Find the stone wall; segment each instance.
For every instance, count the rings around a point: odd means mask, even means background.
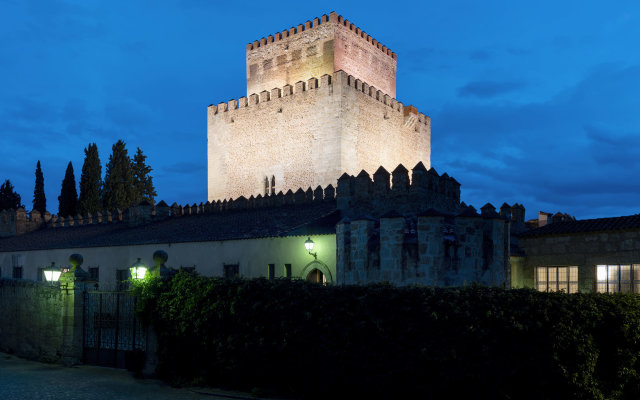
[[[38,283],[21,280],[4,279],[0,278],[0,350],[26,358],[50,362],[55,362],[60,360],[62,356],[63,334],[62,318],[64,302],[64,295],[58,286],[53,287]]]
[[[518,286],[534,287],[535,283],[534,276],[536,266],[578,266],[579,288],[580,292],[590,292],[595,290],[596,266],[600,264],[640,264],[640,231],[636,230],[618,231],[583,233],[529,237],[520,237],[519,244],[526,256],[518,273],[520,277]]]
[[[414,284],[445,286],[457,286],[477,283],[493,286],[510,287],[508,251],[509,223],[496,214],[474,215],[467,213],[455,217],[431,213],[410,217],[391,213],[378,218],[357,218],[353,220],[346,219],[339,223],[337,229],[337,271],[339,282],[349,284],[362,284],[385,281],[403,285]]]
[[[422,161],[428,170],[430,166],[430,119],[410,106],[405,106],[374,87],[341,71],[331,74],[275,89],[208,108],[208,200],[213,200],[263,194],[265,178],[275,177],[275,192],[334,184],[342,173],[355,174],[362,170],[375,171],[380,165],[390,170],[402,162],[412,166]]]
[[[363,81],[368,82],[392,97],[396,97],[396,55],[352,23],[332,11],[329,16],[325,15],[307,22],[248,44],[246,49],[247,95],[268,91],[301,81],[342,70]]]

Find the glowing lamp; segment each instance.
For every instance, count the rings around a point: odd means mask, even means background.
[[[51,266],[48,267],[42,270],[46,281],[51,283],[58,282],[59,279],[62,271],[59,267],[55,266],[55,262],[52,262]]]
[[[136,262],[129,268],[130,270],[131,275],[132,279],[136,279],[140,280],[144,279],[145,276],[147,271],[147,267],[142,263],[140,258],[138,258]]]
[[[317,258],[317,253],[312,253],[312,251],[314,247],[314,242],[308,237],[304,244],[306,249],[310,255],[312,255],[316,260]]]

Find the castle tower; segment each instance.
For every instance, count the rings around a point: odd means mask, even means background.
[[[335,185],[338,177],[344,173],[355,175],[362,170],[375,170],[381,165],[390,170],[399,164],[412,165],[422,162],[426,168],[430,168],[430,119],[411,106],[406,106],[395,100],[397,55],[338,14],[332,13],[246,45],[247,96],[208,107],[208,200],[215,200],[243,196],[273,194],[303,187]]]

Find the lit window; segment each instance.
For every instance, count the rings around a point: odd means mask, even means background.
[[[537,290],[544,292],[562,291],[566,293],[578,293],[578,266],[561,266],[557,267],[553,267],[537,267],[535,274]]]
[[[630,293],[640,293],[640,264],[624,264],[622,265],[597,265],[596,270],[596,277],[597,281],[596,286],[596,291],[600,293],[613,293],[617,292]]]

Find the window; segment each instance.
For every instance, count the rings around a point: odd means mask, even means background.
[[[600,293],[613,293],[617,292],[630,293],[640,293],[640,264],[625,264],[621,265],[597,265],[596,270],[596,291]]]
[[[275,195],[276,194],[275,189],[275,176],[272,176],[271,179],[271,195]]]
[[[268,267],[267,276],[269,280],[273,280],[275,277],[275,264],[268,264]]]
[[[23,279],[23,275],[24,255],[12,255],[11,260],[12,258],[12,278],[17,279]]]
[[[90,267],[89,266],[88,271],[90,278],[90,280],[93,281],[98,282],[99,280],[99,267]]]
[[[129,284],[128,280],[130,277],[130,271],[127,267],[127,269],[117,269],[116,272],[116,280],[117,290],[120,291],[126,290],[129,288]]]
[[[44,281],[44,268],[42,267],[37,269],[37,281]]]
[[[269,195],[269,181],[268,177],[265,177],[264,184],[264,195],[267,196]]]
[[[289,278],[293,277],[292,276],[291,272],[292,274],[291,264],[285,264],[284,267],[284,277]]]
[[[555,266],[553,267],[537,267],[535,276],[536,280],[536,289],[543,292],[563,291],[566,293],[578,293],[578,266]]]
[[[239,265],[237,264],[225,264],[224,267],[224,277],[227,278],[233,278],[238,276],[239,274]]]

